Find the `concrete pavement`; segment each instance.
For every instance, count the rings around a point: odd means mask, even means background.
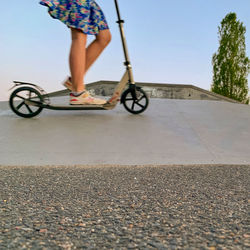
[[[120,104],[115,110],[109,111],[59,111],[43,110],[38,117],[31,119],[26,119],[18,117],[9,109],[7,103],[0,103],[0,165],[100,165],[104,164],[137,165],[152,164],[156,165],[173,164],[250,164],[250,107],[246,105],[217,101],[179,100],[161,99],[151,99],[148,110],[140,115],[129,114]],[[65,97],[55,98],[56,103],[66,103]]]

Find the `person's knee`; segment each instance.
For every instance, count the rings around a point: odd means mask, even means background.
[[[112,36],[110,32],[111,31],[108,31],[105,37],[105,42],[107,45],[111,42]]]
[[[71,31],[71,35],[72,41],[81,41],[85,42],[86,40],[86,36],[81,30],[72,28]]]
[[[111,34],[109,30],[105,30],[105,32],[100,32],[98,36],[97,35],[96,39],[103,47],[106,47],[110,42],[112,38]]]

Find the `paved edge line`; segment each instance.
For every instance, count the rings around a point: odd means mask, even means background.
[[[7,168],[11,169],[22,168],[81,168],[85,169],[92,168],[148,168],[167,167],[165,168],[174,167],[250,167],[250,164],[170,164],[152,165],[154,164],[139,165],[133,164],[135,165],[126,165],[112,164],[108,164],[84,165],[81,164],[77,165],[28,165],[24,166],[8,165],[0,165],[0,168]]]

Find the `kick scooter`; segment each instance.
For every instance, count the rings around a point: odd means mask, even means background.
[[[15,89],[10,96],[9,103],[12,110],[14,112],[19,116],[26,118],[36,117],[43,109],[60,110],[109,110],[114,109],[118,102],[122,103],[127,111],[134,114],[138,114],[144,112],[147,108],[149,103],[149,99],[147,95],[144,90],[140,87],[135,85],[132,68],[129,57],[125,35],[123,26],[124,22],[121,18],[117,0],[114,0],[118,18],[117,24],[118,23],[120,32],[125,59],[124,65],[126,66],[126,70],[122,78],[114,90],[114,92],[110,99],[103,105],[68,105],[64,106],[52,105],[50,103],[50,97],[56,96],[55,93],[50,93],[47,94],[42,88],[34,84],[25,82],[14,81],[15,85],[11,89],[15,88]],[[125,91],[126,85],[128,87]],[[62,91],[58,91],[57,93]]]

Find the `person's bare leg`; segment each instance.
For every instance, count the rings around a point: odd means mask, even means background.
[[[73,86],[72,91],[77,92],[81,92],[85,90],[84,79],[86,64],[86,49],[87,35],[85,34],[81,31],[77,29],[72,28],[71,31],[72,39],[72,43],[70,53],[69,60],[71,75],[71,81]]]
[[[96,35],[96,39],[87,47],[86,52],[86,57],[85,74],[91,66],[93,64],[110,42],[111,40],[111,34],[108,28],[104,30],[100,30],[100,32]]]

